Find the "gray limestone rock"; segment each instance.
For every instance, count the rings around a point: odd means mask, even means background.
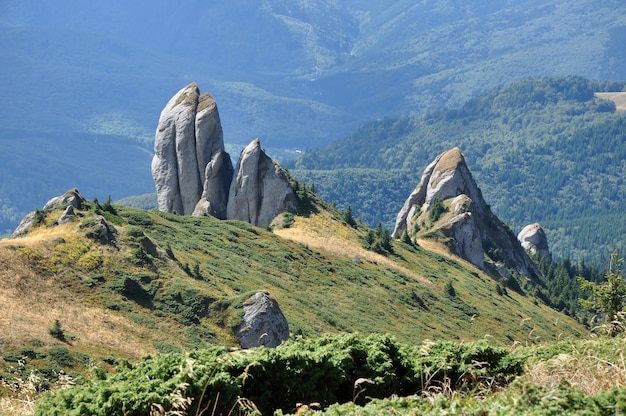
[[[230,157],[228,153],[224,151],[218,151],[213,156],[205,168],[204,181],[204,186],[201,200],[207,201],[206,214],[211,215],[219,219],[227,219],[227,205],[231,182],[233,178],[234,171]]]
[[[67,204],[71,206],[76,209],[80,209],[85,201],[83,197],[79,193],[78,189],[74,188],[66,192],[62,195],[52,198],[44,205],[43,210],[50,210],[59,205]]]
[[[520,232],[517,237],[523,248],[533,254],[537,254],[542,257],[551,260],[551,254],[549,249],[547,237],[544,230],[539,223],[535,223],[525,226]]]
[[[36,213],[37,212],[33,211],[27,214],[23,218],[20,223],[11,235],[11,238],[20,238],[25,236],[28,232],[31,227],[32,227]]]
[[[60,219],[63,218],[62,221],[68,220],[73,213],[75,209],[80,209],[85,201],[84,197],[79,193],[78,189],[74,188],[66,192],[62,195],[54,197],[47,201],[43,208],[43,211],[50,211],[58,206],[67,205],[66,211],[68,215],[63,214]],[[18,226],[11,235],[11,238],[20,238],[25,236],[33,225],[35,218],[37,215],[37,210],[29,213],[23,218]]]
[[[260,346],[275,347],[289,338],[289,328],[288,323],[277,302],[268,292],[258,292],[244,302],[244,317],[242,322],[236,331],[241,347],[247,349]]]
[[[67,224],[73,221],[75,217],[75,213],[73,205],[69,205],[64,211],[57,221],[59,225]]]
[[[414,228],[413,222],[422,212],[427,212],[433,199],[437,194],[443,200],[463,194],[474,202],[474,209],[481,215],[487,207],[480,190],[473,179],[459,148],[454,148],[441,154],[426,168],[418,185],[406,201],[397,217],[393,235],[400,236],[405,230],[410,231]]]
[[[257,226],[264,226],[270,223],[281,212],[298,209],[297,199],[285,173],[279,165],[268,157],[261,148],[259,139],[255,139],[241,153],[230,188],[227,209],[227,219],[232,220],[241,220]]]
[[[449,246],[453,252],[481,268],[486,269],[486,261],[490,264],[498,262],[511,269],[531,278],[540,278],[540,273],[510,229],[493,214],[471,174],[459,149],[454,148],[441,154],[426,168],[418,185],[411,194],[398,214],[393,235],[397,237],[402,235],[406,230],[411,236],[418,232],[421,226],[432,227],[428,220],[428,213],[433,199],[437,196],[448,205],[449,213],[435,226],[450,239]]]
[[[453,242],[454,250],[458,256],[464,258],[481,269],[484,267],[484,254],[480,232],[474,220],[473,214],[469,212],[454,216],[449,221],[448,225],[443,227],[442,230],[446,236],[452,238]]]
[[[470,198],[463,194],[458,196],[452,201],[451,206],[453,210],[453,216],[447,220],[441,229],[445,236],[451,238],[452,242],[452,249],[457,255],[466,259],[481,269],[484,268],[484,252],[482,242],[481,230],[476,224],[474,216],[472,212],[473,202]]]
[[[182,89],[171,98],[161,113],[155,137],[154,154],[151,169],[157,192],[158,207],[160,211],[175,212],[185,215],[192,214],[202,196],[215,205],[223,205],[224,189],[228,190],[231,181],[226,179],[215,198],[222,199],[214,204],[212,194],[206,192],[205,185],[207,167],[217,154],[224,151],[223,134],[216,103],[209,94],[201,94],[195,82]],[[213,175],[224,179],[232,169],[232,165],[226,167],[226,160],[222,157],[222,172],[212,167]],[[211,186],[209,192],[217,187]]]

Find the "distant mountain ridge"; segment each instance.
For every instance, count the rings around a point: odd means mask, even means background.
[[[166,0],[153,1],[150,8],[123,2],[88,4],[75,0],[62,2],[27,0],[0,4],[1,50],[6,59],[0,73],[4,81],[0,86],[3,96],[10,97],[0,119],[2,126],[63,130],[117,134],[132,127],[150,140],[153,114],[165,99],[193,79],[206,87],[222,104],[227,142],[244,143],[259,135],[269,146],[312,148],[341,137],[360,124],[379,117],[421,113],[438,108],[459,106],[475,95],[526,76],[579,75],[594,79],[626,79],[624,44],[626,37],[626,5],[618,0],[596,2],[585,0],[575,2],[527,0],[508,4],[493,0],[469,4],[455,0],[416,3],[403,0],[382,4],[370,0],[340,2],[265,0],[261,2],[241,0],[217,4],[183,3],[172,8]],[[47,97],[46,102],[26,99],[38,95]],[[243,122],[248,112],[261,116]],[[44,104],[50,99],[56,103],[51,108]]]
[[[197,81],[221,103],[226,145],[242,145],[259,136],[267,147],[293,152],[309,150],[346,136],[365,122],[406,115],[412,117],[434,109],[459,107],[470,98],[528,76],[575,74],[597,80],[626,79],[624,44],[626,40],[626,5],[618,0],[569,2],[528,0],[507,4],[493,0],[478,4],[453,1],[415,3],[402,0],[383,4],[372,1],[337,2],[265,0],[261,2],[242,0],[218,4],[182,3],[173,8],[166,0],[153,1],[149,10],[135,3],[113,2],[88,4],[74,0],[60,2],[27,0],[0,3],[0,51],[5,58],[0,69],[0,94],[5,98],[0,105],[0,148],[12,150],[0,153],[0,211],[0,233],[7,233],[30,207],[43,204],[50,193],[57,194],[77,185],[86,195],[118,198],[153,191],[150,177],[139,175],[133,165],[146,163],[143,142],[153,142],[156,115],[167,98],[191,81]],[[74,161],[81,174],[81,184],[66,179],[65,149],[80,149],[82,157]],[[128,150],[111,151],[102,140],[129,140]],[[16,170],[6,168],[14,155],[23,160]],[[81,160],[97,160],[107,167],[102,171]],[[100,186],[104,175],[116,186]],[[471,164],[472,155],[463,147]],[[29,175],[45,180],[29,180]]]

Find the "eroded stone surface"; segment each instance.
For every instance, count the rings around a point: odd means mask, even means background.
[[[551,260],[551,255],[546,234],[539,222],[525,226],[520,232],[517,237],[520,242],[525,249],[533,254],[537,254],[542,257]]]
[[[227,210],[227,218],[237,220],[245,221],[257,226],[264,226],[270,223],[279,213],[297,209],[297,199],[285,173],[279,165],[266,155],[261,148],[259,139],[255,139],[242,151],[230,189]]]
[[[244,303],[244,317],[242,322],[237,330],[237,334],[241,347],[245,349],[262,346],[269,347],[275,347],[289,339],[289,328],[288,323],[277,302],[268,292],[257,292]]]

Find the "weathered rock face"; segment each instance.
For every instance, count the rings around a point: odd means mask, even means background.
[[[472,176],[459,149],[454,148],[438,156],[426,169],[418,185],[406,201],[397,218],[393,235],[397,237],[406,232],[414,237],[422,227],[435,227],[450,239],[449,246],[455,253],[481,268],[485,269],[487,262],[492,265],[503,264],[507,267],[531,278],[539,278],[540,274],[536,267],[510,230],[491,212]],[[448,204],[448,213],[443,219],[432,224],[428,215],[435,196]],[[496,266],[490,270],[499,270]]]
[[[220,219],[227,219],[227,213],[228,195],[234,172],[229,154],[224,151],[220,151],[215,153],[210,162],[206,165],[204,185],[202,197],[198,202],[192,215],[210,215]]]
[[[152,161],[152,173],[157,191],[158,206],[159,210],[187,215],[192,214],[199,200],[203,197],[210,201],[212,206],[225,205],[224,200],[230,186],[229,171],[232,178],[232,165],[229,158],[220,157],[221,164],[212,166],[210,172],[213,178],[218,177],[227,179],[217,185],[215,183],[207,188],[205,184],[208,165],[224,151],[223,136],[218,110],[214,99],[208,94],[201,94],[196,83],[192,83],[181,90],[171,98],[161,113],[155,137],[155,154]]]
[[[542,257],[551,260],[551,254],[549,249],[547,237],[544,230],[539,223],[536,223],[525,226],[520,232],[517,237],[520,242],[522,247],[533,254],[537,254]]]
[[[275,347],[289,338],[289,329],[287,321],[282,312],[276,300],[270,296],[268,292],[257,292],[244,303],[244,317],[236,332],[242,348],[246,349],[260,346]]]
[[[480,190],[473,179],[459,148],[453,148],[452,150],[442,153],[426,168],[418,185],[406,201],[403,207],[397,216],[395,228],[393,234],[398,237],[406,230],[410,231],[416,226],[413,222],[420,213],[428,211],[433,198],[437,195],[443,200],[465,194],[473,202],[474,210],[482,214],[487,207]]]
[[[71,222],[72,222],[75,217],[75,213],[73,205],[69,205],[57,221],[59,225],[67,224]]]
[[[257,226],[263,226],[268,224],[280,213],[298,208],[297,199],[285,173],[279,165],[266,155],[261,148],[259,139],[255,139],[241,153],[230,188],[227,209],[227,218],[237,220],[245,221]]]
[[[49,210],[53,208],[58,205],[69,204],[67,205],[71,206],[76,209],[81,209],[82,205],[85,200],[79,192],[78,189],[74,188],[66,192],[62,195],[52,198],[44,205],[43,210]]]
[[[51,198],[43,207],[43,211],[49,211],[59,205],[68,205],[64,213],[59,220],[59,224],[65,223],[70,221],[73,215],[74,209],[80,209],[85,201],[84,197],[79,193],[78,189],[74,188],[59,196]],[[25,236],[32,226],[36,216],[36,210],[27,214],[22,220],[11,236],[11,238],[19,238]]]
[[[464,258],[480,268],[484,268],[484,254],[480,229],[476,223],[472,212],[473,202],[467,195],[462,194],[453,199],[451,206],[454,215],[440,228],[444,235],[452,240],[453,249],[459,256]]]
[[[20,238],[25,236],[28,232],[28,231],[32,226],[34,221],[35,215],[35,211],[32,211],[24,216],[20,223],[11,235],[11,238]]]

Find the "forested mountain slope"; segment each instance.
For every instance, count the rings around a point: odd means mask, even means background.
[[[397,189],[411,189],[405,178],[417,184],[419,173],[433,157],[449,147],[457,146],[461,148],[478,183],[496,214],[518,231],[526,224],[540,221],[548,233],[552,249],[559,257],[606,256],[616,247],[623,247],[626,222],[623,208],[626,200],[626,117],[623,111],[616,111],[614,103],[594,97],[595,91],[622,91],[625,83],[597,83],[578,77],[526,79],[470,100],[458,110],[436,111],[422,116],[387,119],[366,125],[347,138],[301,156],[295,164],[295,174],[304,180],[313,182],[321,195],[342,205],[350,204],[370,222],[381,221],[391,225],[404,199],[397,198]],[[367,203],[370,195],[386,196],[385,201],[374,207]],[[341,181],[335,178],[343,176],[346,168],[351,169]]]
[[[6,98],[0,114],[0,124],[9,127],[150,137],[154,128],[153,113],[159,111],[162,101],[193,80],[223,103],[227,142],[246,143],[258,135],[270,146],[310,148],[341,137],[359,124],[379,117],[420,113],[433,108],[456,107],[477,94],[526,76],[575,74],[595,79],[625,79],[626,4],[618,0],[602,1],[526,0],[512,3],[490,0],[469,3],[456,0],[417,3],[405,0],[381,3],[372,1],[266,0],[239,0],[217,4],[186,2],[173,7],[165,0],[152,1],[149,10],[143,5],[119,1],[89,4],[79,1],[27,0],[0,4],[0,49],[4,57],[0,90]]]
[[[268,148],[308,150],[344,137],[364,122],[405,114],[414,115],[438,108],[456,108],[473,96],[526,76],[576,74],[595,79],[626,79],[624,41],[626,34],[626,4],[619,0],[595,1],[531,0],[509,3],[493,0],[469,3],[455,0],[417,3],[405,0],[381,3],[372,1],[266,0],[240,0],[220,3],[184,2],[173,7],[168,0],[156,0],[146,5],[120,1],[88,3],[81,1],[26,0],[17,2],[0,2],[0,95],[4,98],[0,104],[0,235],[8,234],[27,211],[44,203],[49,194],[57,194],[77,185],[86,195],[117,198],[154,191],[150,180],[136,172],[149,172],[149,160],[141,150],[144,141],[150,149],[160,109],[172,94],[194,80],[219,101],[226,143],[239,144],[260,137]],[[65,173],[72,164],[80,173],[80,185]],[[68,164],[65,152],[69,148],[80,153]],[[108,140],[115,142],[115,150],[101,143]],[[101,186],[105,176],[110,185]],[[34,148],[36,157],[27,157]]]

